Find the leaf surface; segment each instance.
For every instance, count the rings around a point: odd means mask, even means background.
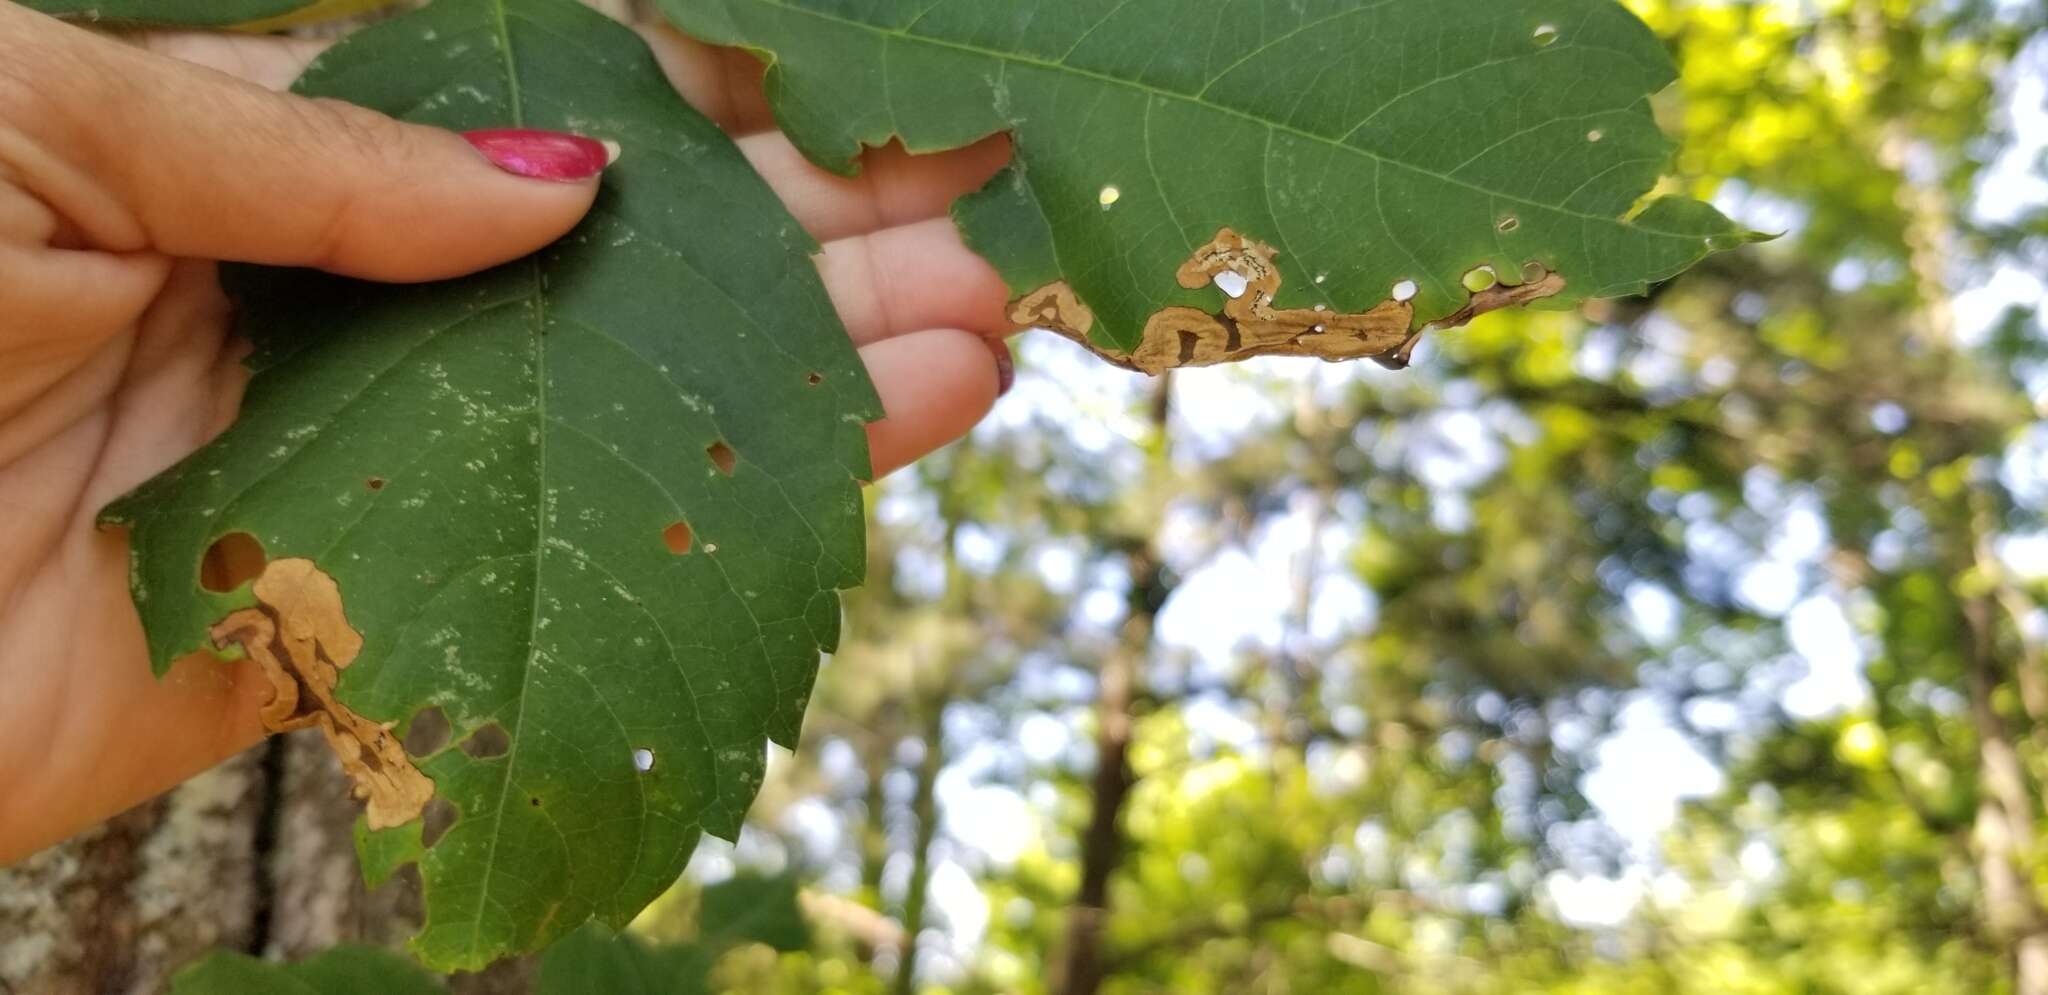
[[[436,707],[452,729],[446,745],[416,761],[438,795],[427,820],[360,837],[367,868],[379,876],[417,859],[424,879],[428,920],[413,949],[431,967],[473,968],[565,935],[590,918],[621,926],[677,878],[702,829],[733,837],[759,785],[767,739],[793,745],[820,655],[837,642],[838,592],[860,580],[864,538],[858,480],[869,475],[864,428],[880,407],[808,256],[816,248],[724,134],[677,98],[637,35],[570,0],[441,0],[421,12],[359,32],[312,66],[298,88],[446,128],[514,125],[575,131],[624,145],[590,217],[566,239],[535,257],[463,280],[423,287],[374,286],[301,271],[247,269],[230,274],[256,370],[239,420],[221,439],[106,511],[106,522],[133,526],[133,587],[157,668],[208,643],[209,628],[229,617],[279,623],[264,656],[292,656],[285,634],[304,628],[257,584],[216,593],[202,588],[202,561],[223,536],[252,537],[272,564],[331,579],[353,644],[338,654],[332,635],[319,644],[318,663],[340,671],[337,699],[372,731]]]
[[[27,7],[50,14],[86,21],[199,28],[211,27],[263,31],[349,16],[391,4],[395,0],[21,0]]]
[[[288,965],[271,963],[233,951],[216,951],[180,969],[171,982],[171,995],[398,995],[445,995],[446,989],[436,979],[400,955],[374,947],[344,945],[325,950],[304,961]]]
[[[810,942],[809,924],[803,917],[797,879],[789,875],[765,876],[745,872],[703,889],[700,910],[700,942],[716,946],[744,943],[759,943],[784,952],[804,949]]]
[[[743,874],[703,889],[698,938],[693,942],[658,945],[591,923],[550,947],[541,958],[534,991],[539,995],[695,995],[710,991],[709,972],[719,956],[734,945],[759,942],[783,953],[802,949],[810,942],[794,878]],[[181,969],[172,983],[173,995],[445,995],[441,981],[393,952],[371,947],[342,946],[293,964],[268,963],[236,952],[216,951]]]
[[[1614,0],[885,0],[663,0],[664,11],[685,31],[714,43],[746,46],[770,58],[769,96],[784,127],[812,160],[850,174],[860,149],[899,139],[914,152],[943,150],[1009,131],[1017,148],[1014,166],[954,208],[967,241],[996,264],[1019,299],[1018,320],[1058,328],[1114,356],[1138,356],[1147,343],[1168,352],[1151,369],[1261,355],[1366,355],[1430,322],[1467,320],[1475,302],[1464,281],[1483,266],[1503,285],[1530,284],[1531,293],[1477,300],[1481,310],[1553,295],[1556,303],[1634,293],[1750,236],[1706,204],[1673,196],[1640,203],[1661,177],[1672,148],[1653,118],[1649,98],[1676,79],[1673,65],[1652,32]],[[1251,280],[1251,294],[1209,283],[1224,268]],[[1226,306],[1235,291],[1246,314]],[[1553,274],[1564,286],[1535,286]]]

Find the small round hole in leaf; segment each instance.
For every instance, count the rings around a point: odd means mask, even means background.
[[[632,758],[636,770],[643,773],[649,772],[654,768],[655,758],[652,750],[645,748],[637,748],[632,751]]]
[[[807,381],[810,386],[816,386],[820,385],[824,382],[824,378],[822,374],[815,372],[808,374]]]
[[[707,456],[716,468],[723,475],[729,477],[734,475],[737,463],[737,455],[731,446],[722,440],[710,444],[706,449]]]
[[[1543,24],[1536,28],[1531,37],[1539,47],[1547,47],[1555,43],[1560,37],[1560,30],[1554,24]]]
[[[1602,130],[1596,129],[1588,132],[1587,137],[1588,142],[1595,143],[1603,141],[1605,136]]]
[[[692,527],[687,523],[679,520],[663,530],[662,537],[665,546],[672,554],[680,556],[691,552],[694,540]]]
[[[366,482],[367,489],[374,492],[383,490],[387,483],[386,479],[381,477],[370,477]]]
[[[1511,233],[1517,231],[1521,224],[1519,218],[1514,216],[1508,216],[1501,219],[1497,225],[1497,230],[1503,233]]]
[[[423,813],[421,837],[422,843],[427,848],[433,848],[458,819],[459,811],[452,803],[443,798],[436,796],[428,802]]]
[[[1462,279],[1462,284],[1468,292],[1477,293],[1482,292],[1496,286],[1499,282],[1497,275],[1491,267],[1478,267],[1466,273]]]
[[[1121,198],[1122,194],[1120,188],[1114,185],[1104,185],[1099,194],[1099,202],[1102,208],[1106,210],[1114,206]]]
[[[1404,280],[1394,285],[1391,291],[1391,296],[1395,301],[1405,303],[1413,300],[1419,294],[1419,287],[1415,281],[1409,280]]]
[[[236,531],[221,536],[206,551],[202,559],[199,581],[205,590],[216,593],[228,593],[255,579],[263,573],[267,560],[264,548],[254,536],[246,532]]]
[[[416,713],[408,723],[402,743],[407,754],[413,757],[422,758],[436,754],[446,747],[452,734],[451,725],[443,711],[438,707],[430,706]]]

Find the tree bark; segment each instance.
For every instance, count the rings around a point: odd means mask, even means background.
[[[1125,844],[1121,824],[1123,809],[1136,780],[1129,762],[1136,703],[1140,696],[1144,664],[1150,653],[1155,619],[1169,591],[1154,535],[1135,545],[1129,554],[1130,594],[1127,620],[1117,647],[1102,663],[1098,678],[1096,763],[1088,825],[1081,838],[1082,879],[1069,912],[1062,953],[1052,977],[1052,990],[1063,995],[1095,995],[1107,978],[1110,960],[1103,947],[1110,913],[1110,883],[1123,858]],[[1157,380],[1149,414],[1153,440],[1151,475],[1167,473],[1172,380],[1170,374]]]
[[[311,730],[273,739],[166,794],[0,874],[0,995],[151,995],[165,991],[176,969],[215,948],[295,960],[342,942],[396,945],[418,929],[422,909],[416,879],[408,871],[374,892],[363,886],[351,834],[361,807],[325,742]],[[529,990],[530,963],[517,958],[484,972],[451,979],[450,988],[460,995],[511,995]]]
[[[1985,897],[1984,910],[1988,931],[2009,946],[2016,995],[2048,995],[2048,923],[2034,893],[2028,854],[2035,842],[2034,803],[2023,766],[2004,718],[1998,714],[1993,698],[2000,679],[1994,652],[1993,609],[1987,598],[1973,597],[1965,602],[1970,710],[1978,741],[1980,764],[1980,796],[1972,838]]]
[[[1134,662],[1129,654],[1117,651],[1105,662],[1099,679],[1097,753],[1090,821],[1082,839],[1082,874],[1079,888],[1069,912],[1063,959],[1054,990],[1067,995],[1093,995],[1105,980],[1103,940],[1109,914],[1109,881],[1121,861],[1123,844],[1120,822],[1123,807],[1134,781],[1128,760],[1131,737]]]
[[[932,852],[938,828],[936,783],[945,765],[944,730],[945,699],[939,698],[927,703],[928,718],[924,732],[924,755],[919,766],[911,811],[915,826],[911,853],[913,864],[907,885],[902,914],[903,941],[893,988],[896,995],[914,995],[920,936],[925,924]]]
[[[169,973],[190,958],[216,945],[247,949],[260,930],[254,912],[261,869],[255,846],[256,829],[267,801],[259,757],[253,753],[231,760],[171,793],[0,872],[0,991],[15,995],[148,995],[162,990]]]

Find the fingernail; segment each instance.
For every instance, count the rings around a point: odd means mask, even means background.
[[[563,182],[583,181],[597,175],[616,159],[616,145],[569,133],[527,129],[492,129],[465,132],[461,136],[498,168],[521,177]]]
[[[1015,385],[1016,374],[1014,360],[1007,346],[998,344],[996,362],[999,381],[999,397],[1008,394]]]

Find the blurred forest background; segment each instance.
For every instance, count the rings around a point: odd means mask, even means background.
[[[781,756],[741,845],[707,844],[692,867],[694,882],[752,869],[796,875],[815,931],[808,951],[738,950],[713,973],[721,991],[756,993],[1612,993],[2048,993],[2048,343],[2036,314],[2048,275],[2048,4],[2029,0],[1627,0],[1672,45],[1684,78],[1659,108],[1685,149],[1674,173],[1777,242],[1722,256],[1652,295],[1573,313],[1498,314],[1432,341],[1412,372],[1274,361],[1150,382],[1104,368],[1050,335],[1022,339],[1020,385],[972,440],[874,489],[871,585],[849,600],[849,644],[824,668],[800,753]],[[283,742],[19,870],[0,894],[54,898],[0,914],[130,940],[129,980],[214,942],[294,956],[337,938],[403,936],[406,899],[357,893],[343,800],[317,743]],[[688,932],[697,886],[685,883],[638,924],[651,937]],[[252,920],[191,915],[205,901],[260,910]],[[462,987],[514,986],[518,964]],[[84,965],[76,936],[43,951]]]
[[[852,642],[825,669],[803,751],[785,761],[738,852],[699,856],[699,874],[746,865],[794,868],[821,899],[873,911],[881,930],[826,927],[812,953],[726,965],[731,992],[1379,993],[2048,993],[2048,520],[2048,345],[2035,316],[2047,274],[2048,8],[1983,0],[1628,0],[1676,52],[1684,78],[1661,109],[1685,149],[1675,173],[1778,242],[1719,257],[1653,295],[1579,314],[1498,315],[1434,341],[1411,373],[1277,361],[1148,383],[1096,368],[1062,341],[1026,337],[1023,382],[973,440],[877,489],[871,586],[850,602]]]

